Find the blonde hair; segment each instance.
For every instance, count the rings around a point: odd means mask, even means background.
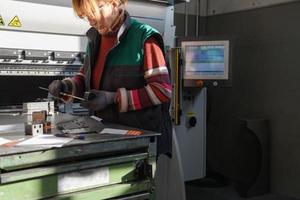
[[[98,3],[102,1],[105,2],[111,3],[112,2],[117,2],[120,4],[118,5],[123,5],[127,4],[128,0],[72,0],[72,2],[73,8],[76,14],[81,18],[83,18],[87,16],[94,18],[98,18],[99,16],[99,12]]]

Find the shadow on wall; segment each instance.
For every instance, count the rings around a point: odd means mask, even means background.
[[[213,174],[218,174],[234,185],[240,196],[245,197],[249,197],[256,196],[268,193],[270,189],[269,164],[270,151],[269,146],[269,128],[268,121],[263,119],[246,119],[242,120],[236,120],[232,122],[232,127],[233,129],[231,134],[227,134],[226,144],[219,148],[219,158],[221,158],[217,166],[213,163],[209,162],[209,167]]]

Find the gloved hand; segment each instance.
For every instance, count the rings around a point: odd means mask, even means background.
[[[67,90],[67,84],[60,80],[55,80],[48,86],[49,90],[49,93],[54,96],[57,97],[61,96],[60,93],[60,92],[64,92],[64,94]]]
[[[103,110],[108,106],[114,103],[115,96],[115,92],[112,92],[100,90],[91,90],[87,92],[86,92],[84,96],[85,99],[86,100],[81,102],[81,106],[89,109],[95,111],[99,111]]]

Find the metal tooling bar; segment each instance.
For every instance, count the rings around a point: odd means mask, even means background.
[[[58,51],[36,50],[26,50],[16,49],[0,48],[0,76],[71,76],[77,74],[82,63],[84,58],[84,52],[68,52]]]

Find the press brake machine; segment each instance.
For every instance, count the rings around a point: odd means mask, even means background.
[[[61,148],[51,148],[43,146],[13,147],[7,148],[0,145],[0,199],[6,200],[61,199],[147,199],[153,198],[153,178],[156,166],[156,137],[160,134],[146,131],[142,136],[134,137],[107,135],[99,135],[98,132],[105,128],[114,128],[131,129],[123,126],[98,122],[100,129],[96,132],[87,136],[85,140],[79,141],[74,140]],[[26,115],[22,113],[22,102],[43,101],[48,95],[43,91],[39,90],[39,86],[47,87],[50,82],[55,79],[62,79],[76,74],[83,62],[87,41],[85,33],[89,27],[88,23],[75,16],[69,1],[15,0],[1,0],[0,7],[0,138],[12,140],[27,138],[24,134],[24,124],[28,119]],[[173,2],[165,0],[149,1],[132,1],[128,5],[128,10],[132,17],[156,27],[164,36],[166,46],[173,47],[175,31],[173,24]],[[59,113],[48,117],[53,125],[61,121],[83,119],[77,116]],[[84,120],[95,123],[94,119],[88,117]],[[58,131],[56,126],[52,126],[52,132]]]

